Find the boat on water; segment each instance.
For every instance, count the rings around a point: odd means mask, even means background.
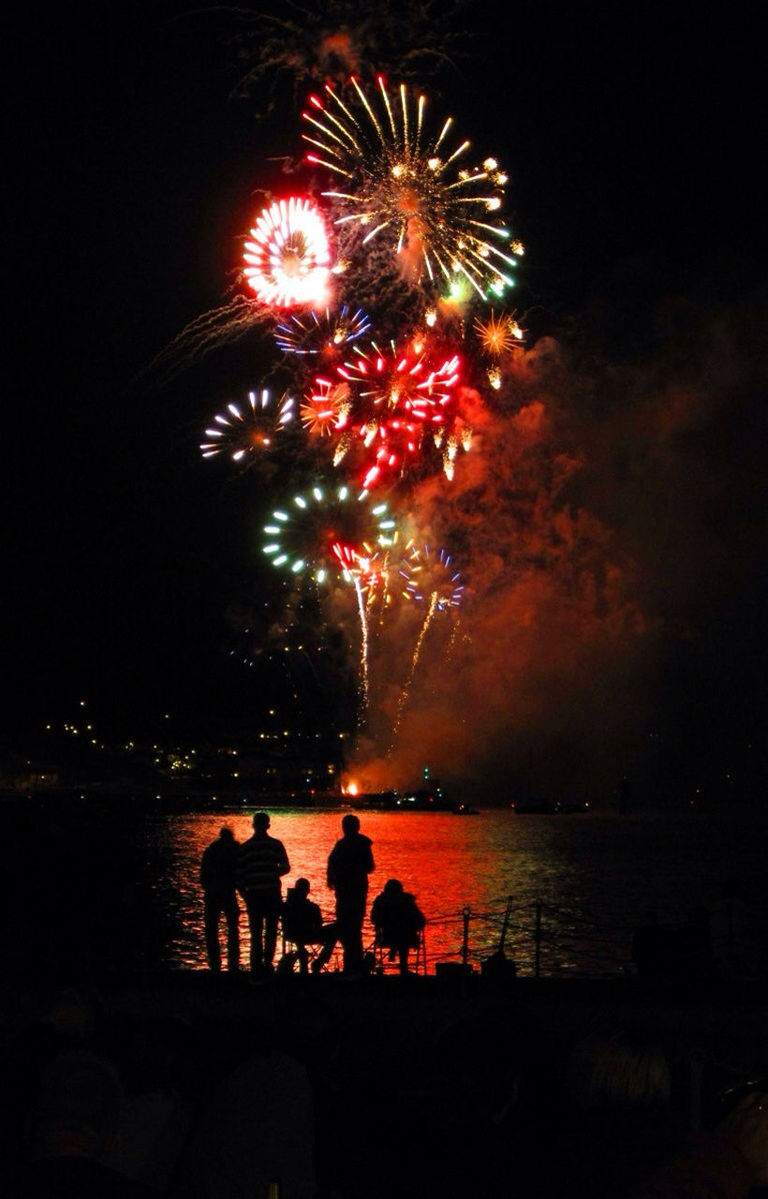
[[[452,813],[458,815],[479,815],[478,809],[474,809],[465,804],[449,800],[444,794],[441,787],[437,784],[429,787],[403,791],[392,790],[372,793],[363,793],[351,798],[351,807],[361,810],[430,812]]]
[[[522,815],[532,814],[537,815],[567,815],[583,813],[590,810],[589,802],[534,799],[518,799],[509,804],[510,810]]]

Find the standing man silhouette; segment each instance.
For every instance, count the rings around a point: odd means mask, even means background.
[[[351,813],[344,816],[342,822],[343,836],[336,843],[329,856],[327,872],[327,884],[336,894],[336,914],[335,933],[343,948],[343,968],[345,973],[355,972],[363,967],[362,925],[364,921],[368,888],[368,876],[375,868],[370,839],[360,832],[360,822],[357,816]],[[335,942],[328,941],[313,965],[314,970],[320,970],[330,958]]]
[[[236,866],[239,846],[230,827],[221,827],[218,838],[207,846],[202,855],[200,873],[200,880],[204,893],[204,921],[206,949],[210,970],[218,973],[221,969],[221,949],[219,939],[219,925],[221,914],[225,916],[227,927],[227,965],[229,971],[237,971],[239,966],[239,908],[236,892]]]
[[[236,875],[238,891],[243,895],[248,916],[251,940],[250,966],[253,973],[263,969],[272,972],[277,938],[277,931],[282,899],[280,878],[291,870],[283,842],[268,835],[271,817],[265,812],[256,812],[253,817],[254,835],[239,846]]]

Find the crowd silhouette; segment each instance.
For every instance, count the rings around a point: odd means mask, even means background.
[[[390,1005],[352,1004],[342,987],[338,1008],[306,988],[260,988],[240,1003],[188,1004],[161,1013],[143,994],[127,1005],[125,993],[68,988],[7,1020],[0,1052],[0,1194],[20,1199],[382,1199],[395,1193],[407,1199],[509,1196],[516,1199],[587,1195],[594,1199],[756,1199],[768,1181],[768,1086],[760,1035],[745,1046],[752,1060],[746,1075],[725,1071],[710,1014],[684,1029],[659,1010],[612,1015],[600,996],[587,1017],[560,1001],[552,1010],[491,989],[480,1003],[450,997],[424,1005],[420,987]]]
[[[370,875],[375,869],[371,839],[361,832],[359,817],[347,812],[341,822],[342,835],[329,852],[326,879],[335,899],[334,919],[325,923],[320,906],[308,898],[312,886],[307,878],[299,878],[283,900],[281,880],[291,869],[284,843],[269,835],[270,818],[267,812],[254,813],[252,837],[238,844],[230,827],[222,827],[217,838],[206,847],[201,858],[200,881],[204,896],[204,929],[208,966],[214,974],[222,971],[221,922],[226,925],[227,971],[238,972],[240,963],[240,896],[245,907],[250,935],[250,972],[255,975],[291,972],[297,964],[300,974],[319,973],[326,969],[340,944],[344,975],[356,975],[375,969],[383,972],[385,960],[396,962],[400,975],[409,975],[409,954],[421,947],[426,920],[413,897],[398,879],[389,879],[371,906],[370,918],[374,933],[372,945],[366,951],[363,935]],[[276,967],[275,960],[279,933],[282,929],[283,953]]]

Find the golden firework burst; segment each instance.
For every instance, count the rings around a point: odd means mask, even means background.
[[[300,408],[300,418],[303,425],[311,434],[328,435],[341,426],[349,410],[349,387],[345,384],[339,384],[323,379],[316,379],[312,393],[306,397]]]
[[[522,338],[522,331],[511,316],[504,314],[498,316],[492,311],[486,320],[478,318],[474,321],[474,328],[486,353],[497,358],[510,352],[513,348]]]

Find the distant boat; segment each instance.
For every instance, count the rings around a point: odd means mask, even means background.
[[[557,801],[541,799],[516,800],[510,804],[510,810],[522,815],[533,814],[531,815],[577,814],[589,811],[590,805],[585,801]]]
[[[404,810],[423,811],[450,811],[453,805],[447,801],[439,785],[435,785],[431,788],[424,788],[404,792],[399,798],[396,806]]]
[[[479,814],[477,809],[468,808],[466,804],[452,802],[447,799],[439,786],[399,792],[395,790],[373,793],[364,793],[349,798],[352,808],[362,810],[404,811],[425,812],[445,812],[462,815]]]
[[[398,793],[394,790],[374,793],[362,793],[346,797],[354,810],[394,810],[397,806]]]

